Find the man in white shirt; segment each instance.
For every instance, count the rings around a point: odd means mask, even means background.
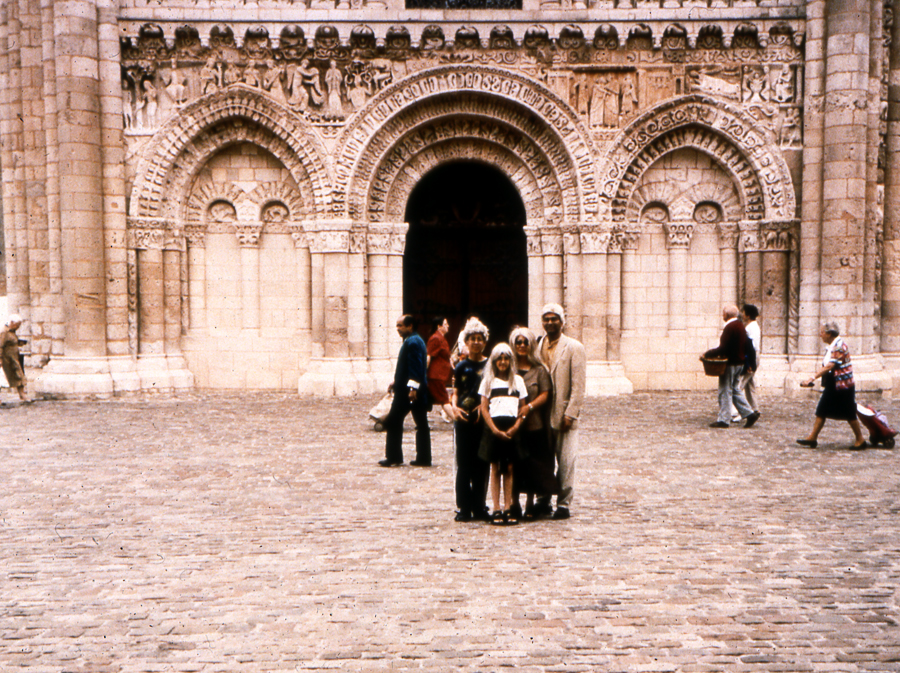
[[[757,320],[759,316],[759,309],[754,304],[745,304],[741,311],[740,318],[744,324],[748,339],[752,343],[755,353],[754,362],[748,363],[742,376],[740,385],[744,392],[748,403],[754,412],[759,412],[756,396],[756,387],[754,378],[759,362],[759,357],[761,353],[761,330]]]

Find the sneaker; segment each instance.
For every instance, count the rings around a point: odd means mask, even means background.
[[[711,428],[729,428],[730,424],[725,422],[719,421],[709,424],[710,429]]]
[[[761,415],[759,411],[753,413],[747,417],[746,422],[744,426],[746,428],[751,428],[759,419]]]

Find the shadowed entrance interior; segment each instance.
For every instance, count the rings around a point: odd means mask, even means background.
[[[528,324],[528,281],[526,240],[523,228],[526,222],[524,205],[515,187],[501,171],[482,163],[467,161],[442,165],[427,173],[411,193],[407,206],[405,218],[409,225],[404,260],[404,311],[416,315],[423,323],[438,315],[445,315],[452,325],[448,339],[451,343],[469,313],[476,313],[491,329],[491,342],[505,341],[512,326]]]

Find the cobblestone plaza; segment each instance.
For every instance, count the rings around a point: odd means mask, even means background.
[[[375,398],[317,402],[280,394],[189,394],[91,402],[39,402],[0,409],[0,526],[0,670],[32,673],[174,671],[590,671],[900,671],[900,546],[900,491],[897,450],[847,451],[852,436],[846,424],[827,424],[816,451],[794,446],[813,418],[814,399],[763,399],[763,419],[752,429],[710,430],[716,404],[712,393],[653,393],[590,401],[584,414],[573,518],[507,527],[453,523],[452,432],[434,418],[435,468],[377,468],[385,436],[374,431],[365,414]],[[900,403],[876,402],[896,423]]]

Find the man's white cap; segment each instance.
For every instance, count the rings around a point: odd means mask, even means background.
[[[549,303],[543,306],[541,313],[542,316],[548,313],[556,314],[560,319],[564,326],[565,324],[565,316],[563,308],[560,304],[554,303]]]

